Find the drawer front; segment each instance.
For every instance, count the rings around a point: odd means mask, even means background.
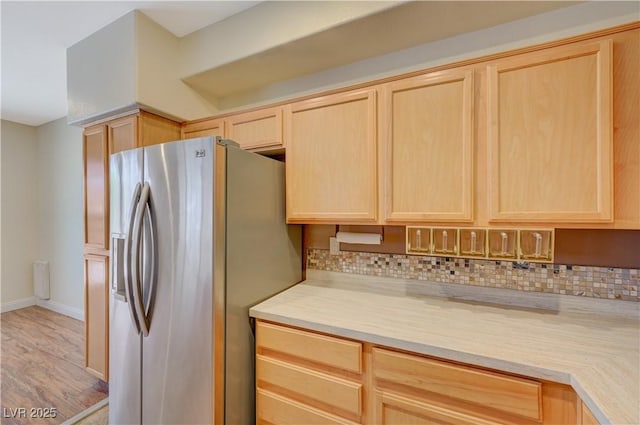
[[[262,322],[257,322],[256,347],[259,354],[261,349],[266,349],[276,351],[321,364],[352,372],[362,373],[362,343],[355,342],[285,327]]]
[[[470,414],[457,411],[441,406],[434,405],[415,400],[395,394],[379,391],[375,391],[375,410],[376,418],[375,423],[384,425],[388,424],[400,425],[398,424],[409,425],[427,424],[448,425],[502,425],[501,423],[495,422],[475,416]]]
[[[421,390],[445,396],[512,414],[539,421],[541,420],[541,384],[535,381],[514,377],[426,358],[386,350],[378,348],[373,348],[373,374],[376,382],[386,381]]]
[[[309,403],[324,409],[328,406],[333,410],[337,409],[357,418],[361,416],[362,404],[362,384],[357,383],[273,359],[258,355],[256,359],[256,381],[258,387],[277,390],[271,386],[275,386],[305,398],[309,398]]]
[[[258,389],[256,398],[257,408],[257,424],[290,425],[354,425],[355,423],[321,411],[262,389]]]

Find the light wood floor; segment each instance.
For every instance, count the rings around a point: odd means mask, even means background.
[[[0,365],[1,373],[1,421],[2,425],[47,424],[59,424],[81,412],[108,396],[108,385],[84,370],[84,323],[78,320],[35,306],[0,314],[1,349]],[[45,413],[50,408],[55,408],[57,417],[48,419],[34,418],[29,416]],[[23,407],[25,411],[15,410]]]

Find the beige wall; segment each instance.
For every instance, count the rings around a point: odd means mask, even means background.
[[[37,301],[40,305],[82,320],[83,313],[82,211],[82,129],[66,125],[66,117],[37,127],[32,127],[3,120],[1,124],[1,271],[0,296],[3,311],[33,305],[36,301],[33,296],[32,264],[35,259],[49,260],[50,272],[50,300]]]
[[[190,34],[180,39],[180,75],[184,77],[193,75],[237,60],[336,26],[398,5],[399,1],[267,1],[240,13]]]
[[[80,319],[83,314],[83,296],[82,227],[83,220],[82,209],[83,192],[82,145],[82,129],[67,125],[65,117],[36,128],[37,159],[38,245],[38,258],[50,261],[51,299],[43,304],[52,309]]]
[[[191,120],[229,111],[280,101],[319,91],[332,89],[401,73],[595,30],[637,20],[640,13],[638,3],[626,1],[586,2],[511,22],[398,51],[300,77],[269,84],[256,77],[258,87],[240,84],[237,91],[230,90],[217,92],[213,88],[221,76],[210,70],[218,70],[233,87],[234,78],[246,82],[259,73],[268,74],[268,67],[260,68],[260,57],[269,61],[269,52],[284,45],[292,50],[295,43],[339,26],[397,6],[399,2],[336,1],[285,2],[274,1],[263,3],[179,39],[139,12],[133,11],[68,49],[69,122],[85,123],[139,106],[154,112],[181,120]],[[357,48],[346,39],[340,51],[344,53]],[[278,63],[290,63],[295,69],[298,56]],[[386,31],[393,38],[393,29],[381,25],[380,31]],[[229,65],[245,64],[240,72]],[[473,16],[460,16],[461,20],[473,20]],[[285,75],[303,75],[304,71]]]
[[[217,99],[217,106],[222,112],[264,104],[332,89],[338,88],[458,61],[568,37],[619,25],[640,19],[640,2],[600,1],[583,3],[492,27],[448,38],[364,60],[297,78],[272,84],[258,89]]]
[[[67,49],[67,87],[68,109],[67,119],[69,123],[90,121],[94,117],[98,117],[105,113],[128,108],[135,104],[136,69],[135,46],[135,13],[129,13],[77,43]]]
[[[138,77],[136,81],[136,92],[135,96],[137,103],[151,111],[157,111],[168,117],[177,117],[177,121],[184,119],[196,119],[205,116],[213,115],[219,111],[199,94],[180,79],[179,72],[180,63],[178,56],[179,40],[171,33],[138,11],[136,15],[136,70]]]
[[[32,263],[36,258],[38,249],[37,152],[36,130],[32,127],[2,120],[0,124],[1,128],[0,140],[1,220],[1,247],[0,296],[3,310],[33,304]]]

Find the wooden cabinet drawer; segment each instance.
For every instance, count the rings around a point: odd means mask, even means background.
[[[387,392],[375,391],[375,423],[383,425],[418,424],[461,425],[497,425],[500,423],[478,417],[468,413],[456,411],[445,407],[431,404]]]
[[[317,405],[324,409],[333,411],[337,409],[355,417],[360,417],[362,409],[362,384],[335,377],[330,375],[262,356],[258,355],[256,359],[256,383],[259,388],[268,388],[279,387],[273,390],[277,392],[281,390],[294,393],[298,396],[310,400],[309,404]]]
[[[384,386],[385,381],[426,392],[433,393],[507,413],[538,421],[542,420],[541,407],[541,384],[535,381],[491,372],[408,354],[394,352],[378,348],[373,348],[373,374],[378,386]]]
[[[270,392],[258,389],[256,397],[258,424],[291,425],[335,425],[339,424],[346,425],[354,425],[355,423],[294,401]]]
[[[357,342],[332,337],[280,326],[262,322],[258,322],[256,336],[256,347],[258,351],[266,349],[282,353],[324,365],[356,373],[362,373],[362,344]]]

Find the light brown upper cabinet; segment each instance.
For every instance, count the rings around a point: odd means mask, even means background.
[[[291,223],[322,223],[376,222],[377,218],[377,145],[376,122],[376,91],[373,87],[306,100],[288,105],[285,109],[286,171],[287,221]]]
[[[449,70],[396,81],[384,85],[382,90],[381,115],[385,181],[384,212],[386,222],[438,221],[455,222],[469,222],[473,220],[473,71]]]
[[[162,117],[142,111],[140,111],[136,114],[127,116],[110,121],[107,124],[108,129],[109,149],[110,154],[133,148],[147,146],[160,143],[179,140],[181,137],[180,127],[177,123]]]
[[[274,107],[231,116],[225,119],[225,137],[238,143],[244,149],[258,151],[263,151],[274,150],[283,148],[282,125],[282,107]]]
[[[137,141],[138,118],[135,114],[111,121],[107,123],[109,146],[109,154],[112,154],[126,150],[131,149],[136,147]]]
[[[138,147],[148,146],[166,142],[176,141],[181,139],[181,126],[176,122],[141,110],[136,116],[137,123],[136,134]]]
[[[487,65],[487,108],[489,200],[489,220],[494,221],[560,222],[609,222],[613,220],[612,41],[606,40],[597,42],[587,42],[523,54]]]
[[[224,137],[224,120],[215,118],[211,119],[201,120],[183,125],[182,130],[182,139],[186,139],[210,136],[217,136]]]
[[[551,227],[640,229],[640,94],[640,23],[636,22],[591,33],[485,56],[365,83],[340,93],[324,93],[271,105],[261,110],[220,115],[183,124],[183,138],[215,134],[236,140],[245,148],[259,153],[286,150],[287,185],[287,218],[289,223],[372,224],[466,224],[482,227],[523,225]],[[282,110],[282,138],[278,127]]]
[[[84,217],[84,244],[86,248],[104,251],[108,250],[108,222],[109,218],[108,209],[108,157],[109,153],[107,132],[107,128],[104,124],[86,128],[83,133],[84,197],[83,201]]]

